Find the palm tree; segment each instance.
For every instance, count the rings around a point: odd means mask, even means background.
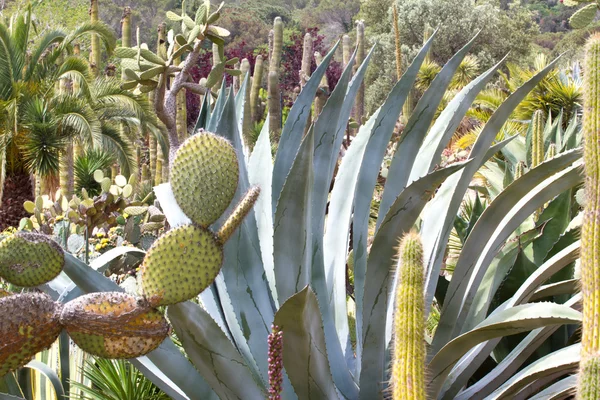
[[[61,80],[74,82],[84,91],[88,90],[88,64],[82,59],[72,56],[73,43],[83,36],[92,33],[97,35],[108,51],[112,51],[116,42],[115,37],[108,26],[102,23],[85,23],[69,33],[58,30],[46,33],[32,44],[35,33],[31,4],[22,12],[12,17],[9,24],[0,22],[0,200],[1,202],[6,174],[24,175],[30,172],[48,173],[55,166],[52,161],[57,149],[66,139],[63,134],[68,131],[68,125],[77,121],[73,116],[57,117],[60,113],[52,109],[52,99],[55,95],[55,84]],[[44,150],[41,155],[34,157],[31,151],[35,142]]]

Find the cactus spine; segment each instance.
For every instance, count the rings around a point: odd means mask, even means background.
[[[600,269],[597,264],[600,257],[600,243],[598,236],[600,217],[600,140],[598,135],[600,131],[600,105],[598,101],[600,97],[600,35],[594,34],[588,41],[586,47],[584,85],[584,100],[583,125],[586,205],[585,205],[581,237],[581,290],[583,297],[583,315],[581,356],[578,389],[578,398],[582,400],[590,400],[600,398],[600,326]]]
[[[250,103],[252,122],[255,123],[260,121],[261,117],[261,108],[259,94],[262,82],[263,72],[264,70],[263,57],[259,54],[255,60],[254,73],[252,81],[252,85],[250,95]]]
[[[535,168],[535,167],[543,162],[544,158],[544,140],[543,136],[544,126],[544,118],[543,113],[540,109],[534,112],[532,119],[532,136],[531,143],[532,147],[531,154],[531,168]]]
[[[425,332],[424,303],[423,293],[424,281],[423,249],[418,233],[411,232],[404,236],[400,244],[398,267],[398,282],[395,295],[394,330],[394,346],[393,350],[391,382],[393,400],[409,399],[414,400],[425,400],[425,357],[426,353],[424,336]]]
[[[357,21],[356,61],[355,66],[355,70],[361,65],[364,60],[365,56],[365,27],[363,21]],[[364,82],[360,87],[358,91],[356,96],[356,100],[354,110],[354,117],[355,121],[361,124],[364,113]]]
[[[99,38],[96,34],[92,33],[91,36],[91,40],[90,65],[93,76],[97,77],[99,73],[101,60],[100,47],[100,42]],[[97,23],[99,19],[98,0],[91,0],[89,12],[91,23]]]
[[[281,59],[283,42],[283,23],[281,17],[276,17],[274,21],[273,30],[273,36],[270,57],[268,81],[268,97],[269,123],[270,131],[273,138],[277,140],[281,132],[282,114],[280,98],[281,96],[279,84],[279,68]]]

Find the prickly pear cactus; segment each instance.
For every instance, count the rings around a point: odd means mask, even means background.
[[[178,204],[186,215],[196,224],[205,227],[213,223],[220,217],[230,204],[237,188],[239,175],[237,155],[234,149],[225,139],[210,133],[198,133],[185,141],[178,150],[171,171],[171,185]]]
[[[93,355],[109,359],[132,358],[139,357],[155,349],[168,336],[170,328],[166,320],[161,313],[153,309],[142,300],[128,294],[117,292],[100,292],[85,295],[73,300],[65,305],[60,316],[60,321],[74,342],[83,350]]]
[[[589,38],[586,48],[584,86],[584,101],[583,124],[585,175],[585,191],[586,197],[581,237],[581,290],[583,297],[583,317],[582,340],[580,368],[578,390],[578,398],[584,400],[600,399],[600,337],[598,333],[600,329],[600,271],[598,263],[600,256],[600,242],[598,238],[598,232],[600,220],[600,194],[598,190],[600,182],[600,107],[598,100],[600,93],[600,72],[598,68],[600,61],[600,35],[596,34]]]
[[[392,385],[392,399],[397,400],[425,400],[425,357],[426,353],[424,336],[425,332],[424,303],[423,293],[424,281],[423,249],[419,235],[411,232],[402,239],[399,252],[398,275],[398,282],[395,299],[393,352],[391,381]]]
[[[61,247],[46,235],[34,233],[19,232],[11,236],[0,242],[0,276],[12,284],[23,287],[34,287],[50,281],[56,277],[62,270],[64,265],[64,253]]]
[[[51,346],[58,337],[62,329],[59,322],[60,304],[54,302],[48,295],[37,293],[25,293],[0,298],[0,335],[2,339],[0,343],[0,377],[28,363],[39,352]]]
[[[155,241],[145,257],[139,273],[141,293],[152,306],[169,305],[185,301],[196,296],[213,282],[221,269],[223,258],[223,248],[213,233],[205,228],[189,225],[173,229]]]

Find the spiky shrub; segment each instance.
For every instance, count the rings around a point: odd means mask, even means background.
[[[589,39],[586,46],[585,67],[583,130],[584,139],[585,181],[586,205],[584,211],[584,219],[582,228],[581,281],[583,300],[583,320],[582,343],[578,397],[583,400],[596,399],[600,397],[600,340],[598,333],[600,326],[600,302],[598,296],[600,289],[600,269],[598,265],[598,260],[600,256],[600,244],[597,238],[597,233],[600,211],[600,197],[598,191],[600,183],[600,145],[598,133],[600,128],[600,108],[598,104],[598,97],[600,93],[600,80],[598,66],[600,59],[600,35],[596,34]]]
[[[398,256],[399,257],[397,270],[398,282],[395,295],[394,316],[394,338],[391,379],[392,399],[397,400],[406,399],[425,400],[425,321],[423,292],[424,282],[423,250],[419,235],[415,232],[410,232],[401,240]]]

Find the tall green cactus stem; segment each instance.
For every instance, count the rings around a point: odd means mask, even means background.
[[[544,114],[540,109],[534,112],[532,119],[532,135],[531,144],[532,148],[531,153],[531,168],[535,168],[535,167],[543,162],[544,158],[544,139],[543,135],[544,127]]]
[[[260,102],[259,93],[261,88],[264,69],[263,58],[261,55],[258,55],[255,61],[254,73],[252,81],[252,85],[250,95],[250,99],[251,117],[253,123],[259,122],[261,118],[261,106]]]
[[[124,9],[121,21],[122,35],[122,40],[121,47],[132,47],[132,41],[131,18],[131,7],[124,7]]]
[[[524,172],[524,168],[525,166],[523,162],[520,162],[516,165],[514,175],[514,180],[516,180],[523,176]]]
[[[423,39],[423,44],[425,44],[429,39],[433,33],[433,30],[429,23],[426,23],[424,28]],[[430,63],[432,62],[431,51],[432,53],[431,46],[429,50],[427,53],[425,58],[424,63]]]
[[[396,4],[394,4],[392,10],[392,19],[394,31],[395,41],[396,70],[397,79],[400,80],[402,73],[402,63],[401,42],[400,37],[398,16]]]
[[[155,175],[157,158],[157,141],[152,133],[148,133],[149,161],[149,168],[150,180],[152,180]]]
[[[250,142],[250,140],[253,124],[251,113],[250,97],[251,89],[251,78],[250,77],[248,83],[245,88],[245,98],[243,114],[243,120],[242,131],[244,140],[247,146]],[[245,80],[246,76],[249,76],[250,72],[250,64],[248,59],[244,58],[241,62],[239,68],[242,73],[238,79],[238,84],[240,84],[239,82]]]
[[[176,119],[176,128],[180,143],[186,140],[188,136],[187,123],[187,117],[186,94],[186,89],[181,89],[177,95],[176,100],[176,106],[177,110]],[[178,57],[174,62],[175,67],[181,65],[181,57]],[[175,48],[179,48],[180,46],[176,44]]]
[[[342,56],[343,60],[342,60],[344,69],[348,64],[352,53],[352,46],[351,39],[349,35],[344,35],[342,39]]]
[[[154,185],[159,185],[163,182],[162,177],[162,173],[164,161],[164,158],[161,150],[158,145],[157,148],[157,155],[155,164],[154,177]]]
[[[96,77],[99,75],[101,60],[100,43],[100,39],[96,34],[92,33],[91,36],[91,49],[90,56],[89,60],[92,74]],[[90,19],[92,23],[96,23],[99,21],[98,0],[90,0],[90,7],[89,11]]]
[[[324,75],[320,83],[316,96],[314,110],[314,119],[316,120],[320,114],[329,96],[329,86],[328,81],[326,75]],[[323,57],[319,52],[315,52],[314,55],[317,66],[321,64]]]
[[[148,166],[148,164],[143,164],[141,167],[141,181],[144,182],[149,181],[151,178],[150,170]]]
[[[240,81],[244,79],[245,75],[246,74],[243,70],[241,76],[233,76],[232,79],[232,84],[234,92],[236,96],[240,89],[241,84]],[[241,66],[240,62],[238,62],[234,64],[234,69],[239,70],[241,70]]]
[[[419,235],[414,231],[404,236],[400,244],[398,266],[398,282],[395,295],[394,330],[391,382],[393,400],[426,400],[425,379],[425,325],[423,292],[424,288],[424,274],[423,249]]]
[[[70,141],[61,152],[59,156],[59,171],[60,187],[63,195],[69,200],[70,200],[74,192],[74,161],[73,142]],[[64,95],[68,93],[67,84],[67,79],[61,79],[59,83],[59,92]]]
[[[281,17],[276,17],[274,21],[273,30],[273,43],[270,56],[268,82],[268,98],[269,124],[270,132],[274,140],[278,140],[281,130],[282,117],[281,102],[281,94],[279,84],[279,72],[283,43],[283,23]]]
[[[313,53],[313,41],[312,37],[310,33],[306,33],[304,37],[303,46],[303,51],[301,68],[300,73],[300,87],[303,88],[308,80],[311,74],[311,68]]]
[[[279,326],[273,325],[272,328],[272,332],[268,337],[268,358],[269,392],[268,400],[280,400],[281,396],[283,379],[283,332]]]
[[[586,47],[584,85],[583,137],[584,143],[585,187],[586,201],[581,232],[581,290],[583,297],[583,313],[581,357],[578,387],[578,398],[582,400],[594,400],[600,398],[600,269],[598,263],[600,256],[600,197],[600,49],[600,34],[595,34],[589,38]]]
[[[365,56],[365,26],[363,21],[357,21],[357,28],[356,55],[355,70],[361,65],[364,60]],[[364,84],[361,84],[356,96],[354,111],[354,119],[360,124],[364,115]]]
[[[551,143],[546,154],[546,159],[549,159],[547,160],[554,158],[556,155],[556,145],[553,143]]]

